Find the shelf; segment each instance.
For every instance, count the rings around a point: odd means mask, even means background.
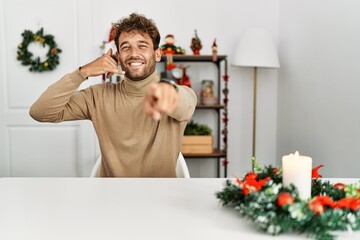
[[[212,55],[173,55],[173,61],[180,62],[184,61],[189,62],[213,62],[212,59]],[[225,55],[218,55],[217,57],[217,61],[213,63],[217,63],[227,58],[227,56]],[[166,55],[162,55],[161,60],[162,61],[166,61]]]
[[[213,158],[226,157],[226,153],[223,151],[216,149],[215,150],[214,148],[213,153],[201,154],[195,153],[187,154],[183,154],[184,157],[191,158]]]
[[[222,104],[217,104],[209,105],[199,104],[195,107],[198,109],[223,109],[224,107],[224,105]]]
[[[170,63],[198,63],[202,65],[203,63],[215,65],[217,69],[216,80],[218,88],[217,95],[219,99],[214,105],[207,105],[200,103],[196,105],[196,111],[215,110],[216,114],[217,129],[212,129],[217,132],[217,140],[216,138],[214,148],[212,153],[204,154],[193,153],[189,154],[183,153],[184,158],[195,158],[200,160],[203,159],[212,158],[217,160],[217,177],[221,177],[221,169],[225,170],[223,176],[227,178],[227,133],[228,111],[227,104],[228,100],[227,63],[227,55],[217,55],[217,60],[213,62],[213,55],[176,55],[164,55],[161,57],[161,61],[166,66]],[[165,66],[162,75],[171,77],[171,72]]]

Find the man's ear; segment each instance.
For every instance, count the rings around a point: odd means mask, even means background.
[[[162,51],[162,50],[159,46],[159,48],[155,50],[155,52],[156,62],[160,62],[161,61]]]

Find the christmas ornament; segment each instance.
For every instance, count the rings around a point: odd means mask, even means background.
[[[307,201],[301,199],[295,186],[292,184],[288,187],[282,186],[282,169],[270,166],[266,167],[259,166],[255,158],[254,163],[254,171],[246,174],[244,178],[236,178],[233,180],[226,180],[223,190],[216,193],[216,196],[222,204],[232,206],[242,215],[252,220],[257,227],[268,234],[275,235],[291,231],[305,234],[316,239],[334,239],[333,231],[342,231],[347,230],[351,231],[360,230],[360,181],[352,184],[346,185],[342,183],[332,184],[327,181],[322,181],[319,177],[318,170],[321,166],[315,167],[312,173],[318,173],[313,175],[312,186],[311,199]]]
[[[29,70],[33,72],[51,71],[55,69],[59,63],[59,53],[61,53],[61,49],[58,48],[53,35],[44,35],[43,27],[34,34],[31,30],[26,30],[21,34],[23,38],[22,42],[18,45],[17,56],[17,60],[21,61],[22,65],[26,66],[30,65]],[[34,43],[40,43],[44,48],[46,45],[49,47],[49,51],[47,52],[45,61],[41,61],[39,57],[34,57],[32,52],[28,51],[29,44]]]
[[[277,205],[280,207],[282,207],[287,204],[292,204],[294,203],[294,199],[290,193],[284,192],[278,195],[277,201]]]
[[[178,46],[176,46],[174,45],[175,41],[174,35],[170,34],[167,34],[165,38],[165,45],[164,43],[161,47],[163,55],[164,54],[185,54],[185,50]]]
[[[212,46],[212,59],[215,63],[217,60],[217,51],[218,53],[217,47],[216,40],[215,38]]]
[[[320,166],[316,166],[316,167],[312,169],[312,178],[319,178],[320,177],[321,179],[322,175],[319,174],[318,171],[322,166],[323,168],[323,165],[318,165]]]
[[[185,66],[181,65],[178,67],[177,68],[175,64],[172,65],[174,66],[170,69],[167,66],[167,70],[172,70],[171,71],[171,73],[172,77],[176,79],[176,83],[179,85],[184,85],[189,87],[190,89],[191,87],[191,82],[189,77],[187,74],[186,69],[190,66]],[[169,54],[166,56],[171,55],[172,57],[172,54]]]
[[[200,39],[197,34],[197,30],[195,30],[195,35],[192,39],[190,47],[192,50],[194,55],[200,55],[200,51],[202,48],[202,44]]]

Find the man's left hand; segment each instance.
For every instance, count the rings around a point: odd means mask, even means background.
[[[160,120],[162,113],[171,114],[175,109],[179,101],[179,95],[176,90],[173,86],[167,83],[153,83],[148,89],[144,101],[144,112],[149,116],[156,120]]]

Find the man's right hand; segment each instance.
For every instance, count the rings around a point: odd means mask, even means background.
[[[110,49],[107,53],[91,62],[85,65],[80,68],[80,74],[85,78],[91,77],[98,76],[102,74],[106,74],[106,78],[110,78],[112,75],[117,74],[125,74],[125,72],[121,70],[118,69],[118,65],[116,61],[112,58],[112,49]]]

